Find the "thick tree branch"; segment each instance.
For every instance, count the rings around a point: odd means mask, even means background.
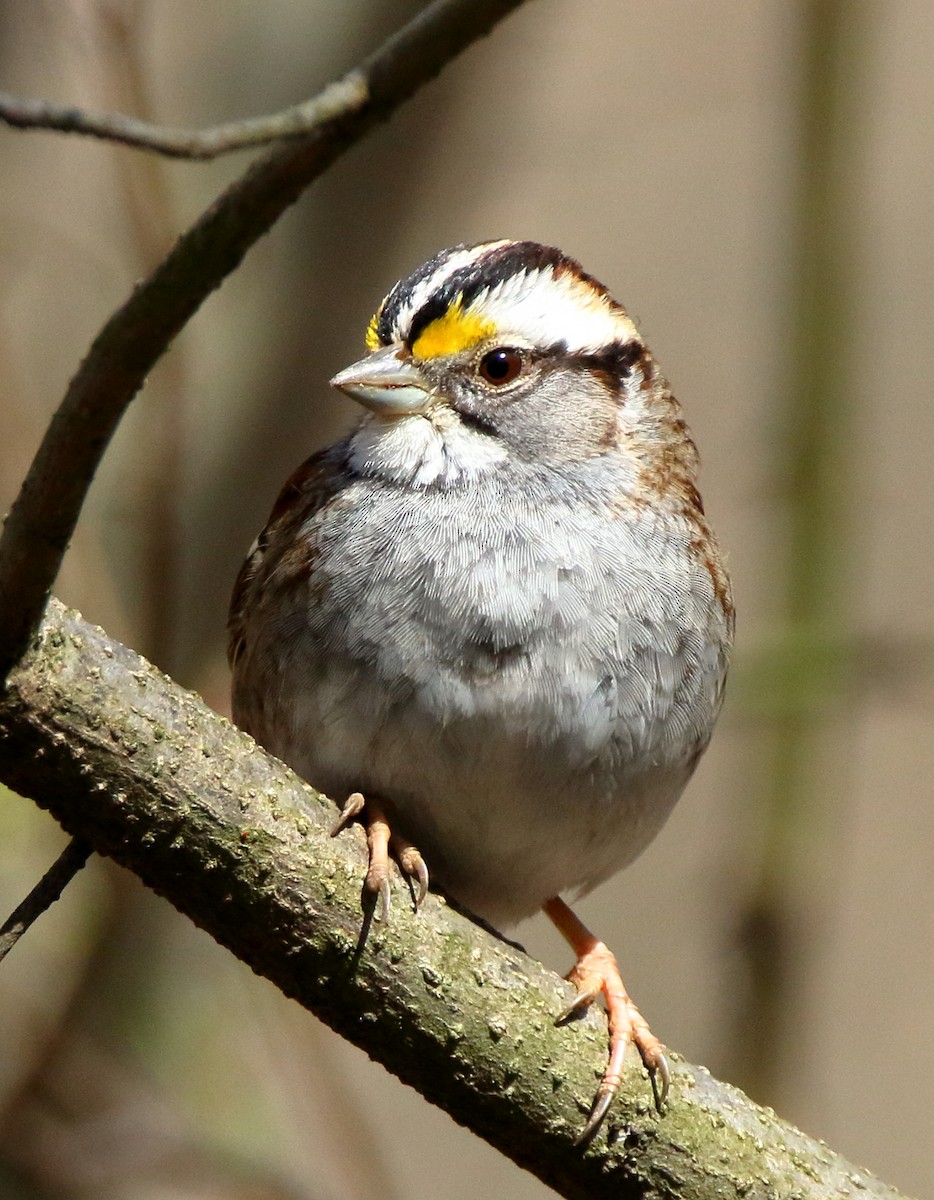
[[[208,160],[233,151],[253,148],[316,131],[322,125],[355,110],[367,98],[366,81],[355,72],[323,90],[318,96],[279,112],[256,118],[230,122],[200,130],[159,126],[119,114],[90,112],[74,106],[65,106],[0,92],[0,121],[13,128],[75,133],[183,159]]]
[[[436,0],[342,82],[352,98],[346,109],[307,134],[268,153],[231,186],[179,240],[168,256],[108,321],[92,345],[51,422],[0,538],[0,679],[17,659],[37,626],[93,476],[122,415],[167,346],[208,295],[239,263],[247,251],[323,170],[378,121],[384,119],[454,57],[520,4],[523,0]]]
[[[574,1147],[605,1057],[605,1022],[599,1014],[558,1029],[553,1019],[571,996],[568,986],[525,955],[491,936],[430,895],[418,916],[398,902],[389,927],[375,925],[361,938],[360,887],[365,863],[360,836],[328,837],[335,808],[242,734],[129,650],[52,601],[38,636],[0,694],[0,778],[50,811],[72,833],[124,864],[251,966],[452,1115],[567,1197],[589,1200],[676,1196],[682,1200],[874,1197],[896,1200],[896,1193],[697,1068],[675,1059],[669,1112],[657,1117],[639,1065],[632,1063],[605,1135],[584,1151]]]

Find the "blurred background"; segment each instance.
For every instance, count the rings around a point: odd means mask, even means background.
[[[280,223],[194,319],[133,406],[96,481],[57,589],[63,598],[227,712],[224,624],[231,583],[285,476],[306,455],[347,428],[357,414],[325,381],[359,353],[368,316],[394,280],[445,244],[506,236],[553,242],[578,258],[629,307],[681,399],[703,455],[706,509],[729,552],[739,619],[734,671],[715,741],[668,827],[638,864],[581,903],[581,915],[618,952],[629,988],[662,1039],[910,1194],[931,1195],[934,1088],[934,737],[932,332],[934,320],[934,7],[924,0],[711,0],[700,6],[668,0],[540,0],[527,5],[344,159]],[[408,1195],[544,1197],[545,1189],[330,1033],[112,864],[95,860],[0,968],[0,1193],[18,1199],[390,1200]],[[48,420],[96,329],[247,159],[185,165],[62,135],[0,131],[0,510],[10,504]],[[291,106],[368,54],[418,4],[328,0],[0,0],[0,88],[176,125],[205,125]],[[0,807],[0,917],[12,909],[64,845],[62,831],[27,801],[4,793]],[[530,951],[563,973],[568,950],[540,919],[518,931]]]

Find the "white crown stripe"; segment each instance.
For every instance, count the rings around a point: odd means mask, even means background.
[[[635,326],[624,312],[587,281],[569,273],[555,275],[549,267],[520,273],[481,293],[470,305],[468,311],[493,321],[497,328],[497,336],[506,339],[512,336],[530,345],[544,346],[565,343],[569,353],[592,353],[615,342],[627,342],[638,336]]]
[[[467,312],[492,323],[496,328],[495,337],[525,345],[544,347],[564,343],[573,354],[595,353],[613,343],[640,340],[637,330],[625,311],[589,280],[567,270],[557,270],[550,266],[518,268],[514,274],[481,292],[471,300]],[[428,276],[416,283],[396,314],[393,331],[397,338],[405,340],[417,313],[456,273],[475,264],[479,266],[491,253],[510,242],[496,241],[468,247],[453,252]]]

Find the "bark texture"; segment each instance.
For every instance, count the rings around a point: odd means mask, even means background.
[[[598,1013],[559,1029],[553,1022],[572,994],[560,978],[431,896],[415,916],[398,881],[390,925],[368,924],[361,915],[364,840],[358,830],[330,839],[335,807],[226,721],[128,649],[53,600],[36,639],[0,694],[0,779],[47,809],[71,832],[126,866],[245,962],[450,1114],[567,1197],[592,1200],[604,1197],[756,1198],[897,1197],[896,1192],[676,1055],[668,1113],[656,1115],[647,1079],[633,1062],[605,1132],[586,1151],[575,1148],[606,1054],[605,1020]]]

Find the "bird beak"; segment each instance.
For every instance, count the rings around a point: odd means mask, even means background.
[[[398,343],[378,349],[341,371],[331,379],[331,385],[379,415],[389,417],[423,413],[433,401],[430,387],[411,360],[403,358]]]

